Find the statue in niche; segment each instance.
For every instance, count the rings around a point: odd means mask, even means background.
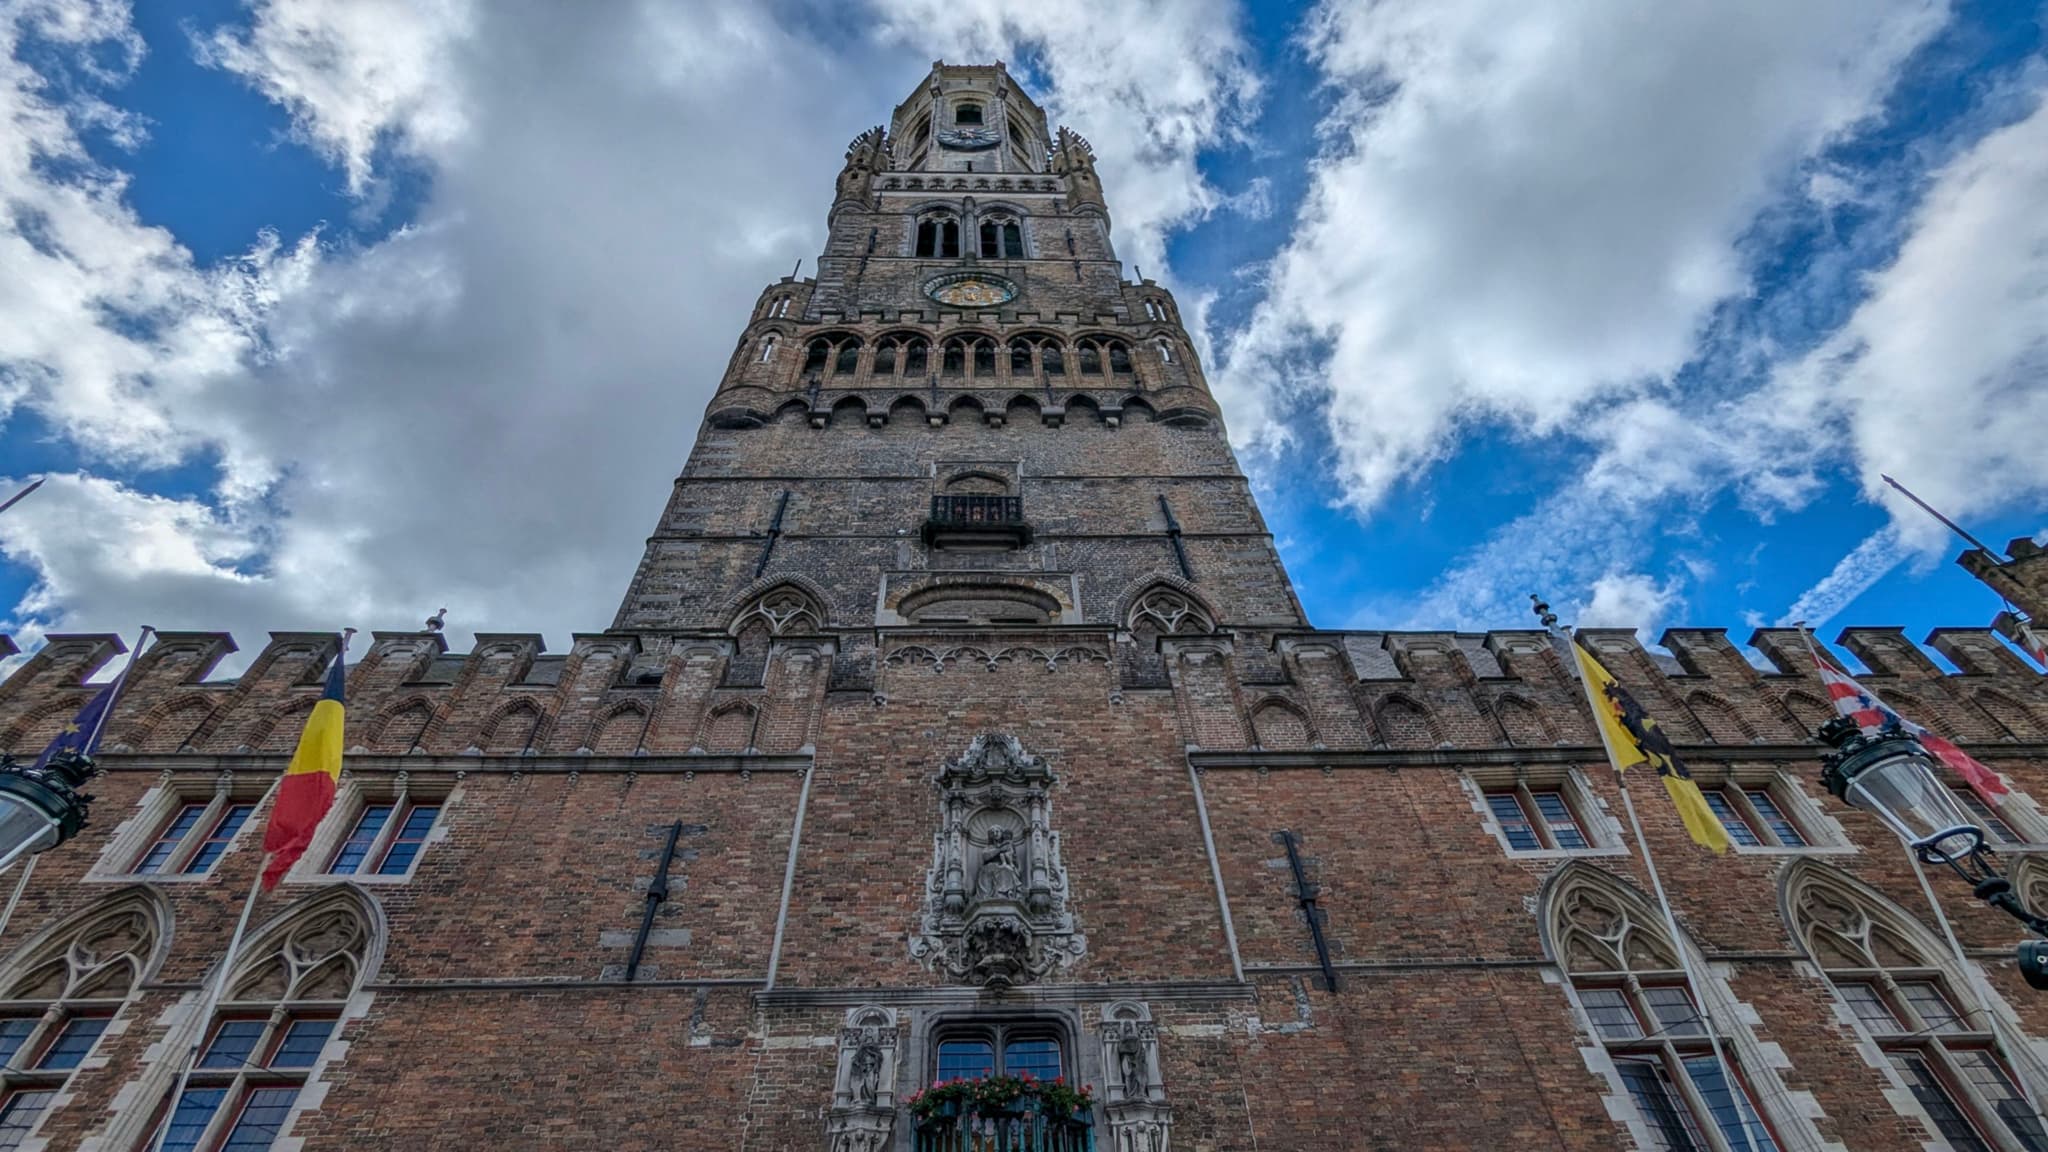
[[[1120,1081],[1127,1099],[1140,1100],[1145,1099],[1145,1058],[1141,1042],[1132,1036],[1121,1041],[1118,1048],[1118,1064]]]
[[[1021,896],[1023,889],[1022,873],[1017,865],[1016,843],[1009,828],[999,825],[990,831],[985,855],[977,875],[976,896],[978,900],[994,899],[1015,900]]]
[[[866,1107],[875,1104],[879,1092],[882,1063],[882,1054],[878,1046],[871,1044],[863,1044],[855,1055],[852,1070],[853,1092],[856,1103]]]

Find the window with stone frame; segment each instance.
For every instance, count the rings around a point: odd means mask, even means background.
[[[1473,768],[1466,773],[1468,789],[1477,795],[1484,824],[1510,855],[1543,857],[1626,853],[1618,829],[1577,769]]]
[[[1994,850],[2009,851],[2018,848],[2048,846],[2048,824],[2030,798],[2016,791],[2008,793],[2003,803],[1995,807],[1988,804],[1964,782],[1945,776],[1944,781],[1966,812],[1985,831],[1987,841]]]
[[[1033,1078],[1048,1081],[1066,1076],[1069,1066],[1063,1031],[1057,1024],[1048,1021],[1018,1020],[951,1024],[935,1031],[931,1065],[934,1080],[971,1079],[996,1075]]]
[[[1559,885],[1551,898],[1550,927],[1555,959],[1565,968],[1572,994],[1589,1030],[1607,1056],[1648,1141],[1641,1146],[1659,1152],[1776,1152],[1780,1146],[1772,1125],[1756,1110],[1756,1095],[1731,1038],[1712,1029],[1698,1007],[1675,948],[1648,902],[1625,896],[1614,881],[1590,882],[1587,868]],[[1732,1091],[1724,1066],[1736,1080]]]
[[[143,795],[140,810],[116,831],[90,875],[94,878],[129,878],[146,875],[156,882],[191,882],[204,880],[251,832],[258,810],[273,778],[224,777],[200,780],[169,779]]]
[[[441,819],[452,797],[452,781],[444,777],[400,772],[387,776],[350,773],[343,781],[333,804],[303,855],[286,877],[293,882],[348,880],[375,884],[407,882],[432,846],[447,836]]]
[[[350,997],[362,979],[373,942],[373,929],[356,898],[336,891],[331,898],[318,898],[246,947],[200,1045],[200,1053],[174,1110],[170,1105],[171,1088],[166,1086],[136,1152],[264,1152],[289,1128],[305,1087],[335,1038]]]
[[[1862,896],[1845,883],[1830,884],[1814,878],[1793,886],[1788,899],[1797,936],[1860,1031],[1869,1038],[1922,1111],[1935,1136],[1957,1152],[2048,1152],[2048,1128],[2030,1106],[1988,1013],[1966,981],[1955,978],[1939,940],[1898,914]]]
[[[116,1028],[119,1014],[151,967],[162,937],[162,910],[142,889],[135,889],[70,919],[35,943],[1,975],[0,996],[0,1151],[26,1146],[47,1112],[63,1097],[73,1072],[88,1060],[102,1036]]]
[[[1786,773],[1772,768],[1738,767],[1727,769],[1694,765],[1691,772],[1707,803],[1726,830],[1736,853],[1768,854],[1854,850],[1838,823]]]

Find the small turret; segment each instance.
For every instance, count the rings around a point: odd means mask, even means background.
[[[1095,165],[1095,158],[1088,142],[1077,133],[1063,127],[1058,130],[1052,157],[1052,172],[1067,179],[1069,210],[1087,206],[1095,208],[1107,215],[1106,203]]]
[[[856,137],[848,146],[844,166],[837,180],[835,203],[849,200],[868,201],[871,196],[874,173],[888,167],[890,162],[889,145],[883,127],[875,126]]]

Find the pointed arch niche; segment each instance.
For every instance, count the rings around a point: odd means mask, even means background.
[[[1574,861],[1563,866],[1545,883],[1539,906],[1545,951],[1564,972],[1564,983],[1578,1026],[1597,1043],[1584,1049],[1591,1069],[1609,1083],[1608,1114],[1622,1118],[1638,1148],[1727,1152],[1771,1152],[1818,1152],[1824,1145],[1810,1118],[1821,1111],[1809,1093],[1789,1093],[1777,1071],[1786,1064],[1781,1052],[1763,1047],[1744,1021],[1755,1017],[1689,939],[1674,942],[1656,905],[1631,885],[1595,866]],[[1678,949],[1682,947],[1702,981],[1710,1012],[1703,1017],[1688,989]],[[1732,1094],[1713,1053],[1717,1044],[1740,1084]]]
[[[182,1015],[151,1053],[163,1052],[120,1097],[127,1102],[99,1141],[102,1148],[121,1149],[143,1146],[179,1149],[285,1145],[300,1114],[320,1106],[326,1067],[347,1053],[339,1039],[348,1022],[367,1013],[372,997],[359,991],[381,965],[386,930],[380,907],[362,888],[339,883],[294,903],[248,936],[233,963],[219,1005],[208,1021],[193,1019],[204,993],[191,991],[173,1012]],[[199,1055],[175,1110],[170,1105],[180,1066],[203,1023]],[[208,972],[203,987],[212,987],[218,968]]]
[[[116,892],[44,930],[22,947],[0,972],[0,1108],[0,1129],[18,1141],[32,1137],[46,1114],[62,1099],[73,1071],[83,1063],[106,1034],[122,1032],[133,1023],[122,1014],[144,981],[154,975],[169,944],[170,914],[160,894],[137,885]]]
[[[2048,1148],[2048,1131],[2026,1101],[2019,1077],[2039,1096],[2048,1088],[2048,1069],[2029,1043],[2002,1043],[2005,1038],[2024,1036],[2017,1016],[1978,973],[1964,969],[1941,937],[1874,889],[1840,870],[1802,859],[1787,869],[1781,882],[1781,901],[1795,940],[1833,990],[1841,1019],[1855,1030],[1866,1061],[1887,1076],[1893,1103],[1912,1100],[1909,1114],[1958,1152],[2012,1152]]]

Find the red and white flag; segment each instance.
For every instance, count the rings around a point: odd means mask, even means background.
[[[1865,735],[1875,735],[1892,731],[1902,731],[1917,738],[1931,755],[1962,777],[1976,795],[1992,806],[2002,804],[2010,791],[1999,776],[1948,740],[1901,716],[1852,678],[1822,660],[1816,652],[1815,663],[1837,711],[1855,721]]]

